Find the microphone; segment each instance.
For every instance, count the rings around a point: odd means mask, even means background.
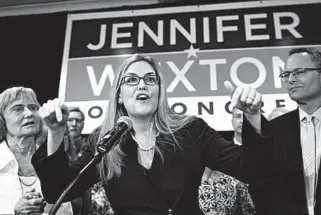
[[[116,146],[118,142],[122,135],[123,135],[127,132],[132,128],[132,123],[129,117],[125,116],[121,116],[118,120],[114,128],[107,132],[101,139],[97,145],[97,149],[95,154],[94,156],[86,166],[82,168],[82,169],[74,179],[70,182],[68,186],[60,196],[57,201],[51,209],[49,213],[49,215],[55,215],[58,210],[60,207],[65,197],[68,193],[70,190],[79,179],[85,171],[94,165],[99,163],[101,161],[102,157],[104,154],[109,152],[112,148]]]
[[[109,131],[102,137],[97,146],[97,152],[101,153],[102,154],[108,153],[111,149],[117,145],[119,139],[126,133],[130,130],[132,129],[132,123],[130,118],[126,116],[123,116],[119,118],[114,128]]]

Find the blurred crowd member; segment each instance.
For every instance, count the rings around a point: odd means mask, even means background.
[[[77,107],[69,107],[69,116],[67,122],[67,134],[65,140],[65,149],[69,162],[71,165],[77,161],[79,157],[81,157],[83,151],[86,144],[86,138],[82,136],[82,131],[84,127],[85,116],[83,112]],[[74,214],[77,215],[87,215],[91,212],[92,206],[91,190],[89,189],[83,196],[75,199],[71,201]]]
[[[31,88],[17,87],[13,87],[6,90],[0,94],[0,184],[0,214],[13,214],[17,215],[28,214],[38,215],[49,211],[51,205],[45,203],[41,193],[40,182],[31,163],[31,158],[36,150],[46,137],[47,132],[44,127],[41,119],[38,114],[38,110],[40,106],[37,100],[35,92]],[[62,205],[57,214],[64,215],[72,215],[72,209],[70,203],[66,203]]]
[[[206,168],[204,172],[201,185],[199,189],[199,203],[201,208],[205,215],[217,214],[224,215],[248,215],[255,214],[255,207],[248,190],[248,185],[230,176],[225,174],[218,171],[213,171],[208,168]],[[234,143],[238,145],[242,145],[242,134],[243,112],[237,108],[233,108],[232,113],[232,125],[234,129]]]
[[[92,214],[90,215],[114,215],[114,212],[109,201],[104,189],[103,184],[104,183],[100,182],[96,184],[91,188],[92,192]]]
[[[275,108],[275,110],[274,108],[270,114],[269,113],[268,120],[271,120],[288,112],[290,111],[284,108]]]
[[[232,113],[232,120],[231,120],[234,132],[234,140],[233,138],[234,143],[238,145],[242,145],[242,134],[243,116],[243,112],[240,110],[236,108],[233,108]]]
[[[81,156],[84,149],[85,151],[87,147],[91,147],[93,152],[95,150],[95,146],[86,145],[87,143],[87,138],[83,137],[82,132],[84,126],[85,116],[83,112],[77,107],[68,107],[69,111],[69,114],[67,122],[67,140],[65,140],[65,151],[66,149],[68,159],[71,165],[76,162]],[[71,201],[72,203],[74,214],[85,215],[89,214],[92,215],[112,215],[113,213],[112,209],[101,183],[97,183],[90,189],[81,197]]]
[[[67,134],[65,144],[65,150],[67,153],[68,160],[72,163],[77,161],[78,159],[82,154],[85,145],[87,140],[82,135],[82,131],[84,127],[84,123],[85,117],[84,113],[77,107],[69,107],[69,116],[67,122]]]

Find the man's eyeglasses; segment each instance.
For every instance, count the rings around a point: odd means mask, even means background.
[[[122,84],[125,84],[130,86],[134,86],[138,85],[141,79],[143,79],[144,83],[151,86],[158,84],[159,80],[159,77],[156,75],[147,75],[143,77],[136,76],[132,76],[133,75],[129,76],[124,76],[122,80]]]
[[[321,70],[321,68],[297,68],[292,71],[286,71],[282,73],[279,75],[280,79],[284,82],[287,82],[288,81],[291,74],[297,79],[302,77],[309,71],[317,71]]]

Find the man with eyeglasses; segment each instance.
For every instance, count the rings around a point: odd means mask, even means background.
[[[261,166],[259,189],[255,192],[256,206],[258,214],[281,215],[317,215],[321,214],[321,179],[320,168],[321,146],[321,53],[317,49],[311,48],[297,48],[290,51],[285,64],[285,71],[279,75],[292,100],[296,101],[298,105],[298,109],[287,113],[268,122],[264,117],[260,118],[260,129],[255,129],[249,120],[245,116],[243,122],[243,131],[242,142],[263,143],[262,154],[267,161]]]

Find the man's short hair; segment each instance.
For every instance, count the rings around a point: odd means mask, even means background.
[[[294,54],[299,53],[304,53],[304,52],[309,54],[312,58],[312,60],[316,62],[318,65],[319,66],[321,67],[321,52],[318,50],[314,48],[294,48],[296,49],[291,49],[289,52],[288,57]]]
[[[71,112],[79,112],[81,114],[83,121],[85,120],[85,116],[83,112],[81,111],[79,107],[75,107],[71,106],[72,107],[68,107],[70,113]]]

